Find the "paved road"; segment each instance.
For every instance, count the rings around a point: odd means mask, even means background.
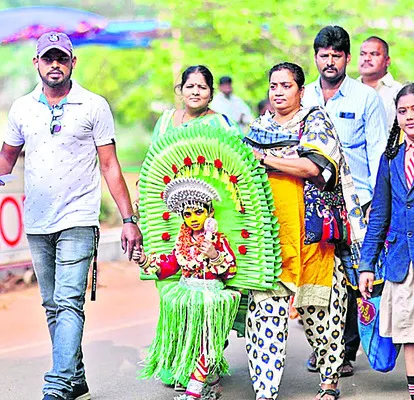
[[[128,263],[102,263],[99,278],[98,299],[96,303],[88,302],[86,331],[84,341],[84,349],[88,380],[94,400],[172,400],[174,392],[157,381],[144,381],[135,379],[137,367],[150,343],[157,321],[158,297],[152,283],[139,281],[136,267]],[[22,291],[0,295],[0,400],[41,400],[42,373],[50,367],[49,340],[37,287],[33,287]],[[405,378],[402,356],[395,371],[386,375],[371,371],[363,354],[358,359],[356,376],[341,380],[342,400],[408,400],[405,385]],[[304,363],[309,353],[309,348],[305,341],[301,326],[294,321],[291,325],[288,352],[288,359],[279,400],[312,400],[318,385],[318,375],[307,373]],[[232,334],[227,354],[232,370],[232,375],[223,379],[224,392],[223,400],[255,400],[250,386],[243,341]]]

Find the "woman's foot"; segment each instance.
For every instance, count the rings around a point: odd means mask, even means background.
[[[341,367],[339,372],[341,377],[349,377],[354,375],[354,367],[352,363],[348,360],[345,359]]]
[[[314,352],[312,352],[307,361],[306,366],[309,372],[317,372],[319,371],[319,367],[317,365],[317,360],[316,353]]]
[[[340,394],[340,392],[336,384],[329,384],[331,385],[326,384],[322,384],[314,400],[335,400],[339,398]]]

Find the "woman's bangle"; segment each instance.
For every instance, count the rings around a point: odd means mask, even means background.
[[[265,154],[264,152],[260,160],[260,165],[265,165],[265,159],[267,156],[266,152]]]

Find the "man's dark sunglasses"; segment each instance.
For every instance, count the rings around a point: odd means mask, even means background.
[[[52,118],[50,126],[50,131],[52,135],[60,132],[62,127],[60,119],[63,115],[64,110],[63,105],[57,105],[53,106],[51,111],[52,113]]]

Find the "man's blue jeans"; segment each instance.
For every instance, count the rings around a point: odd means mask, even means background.
[[[40,289],[53,348],[53,368],[45,374],[44,394],[55,394],[66,398],[66,394],[72,391],[70,383],[82,383],[85,379],[81,345],[85,318],[83,309],[87,284],[88,272],[94,253],[94,227],[76,227],[55,233],[42,235],[27,235],[33,261],[34,268]]]

